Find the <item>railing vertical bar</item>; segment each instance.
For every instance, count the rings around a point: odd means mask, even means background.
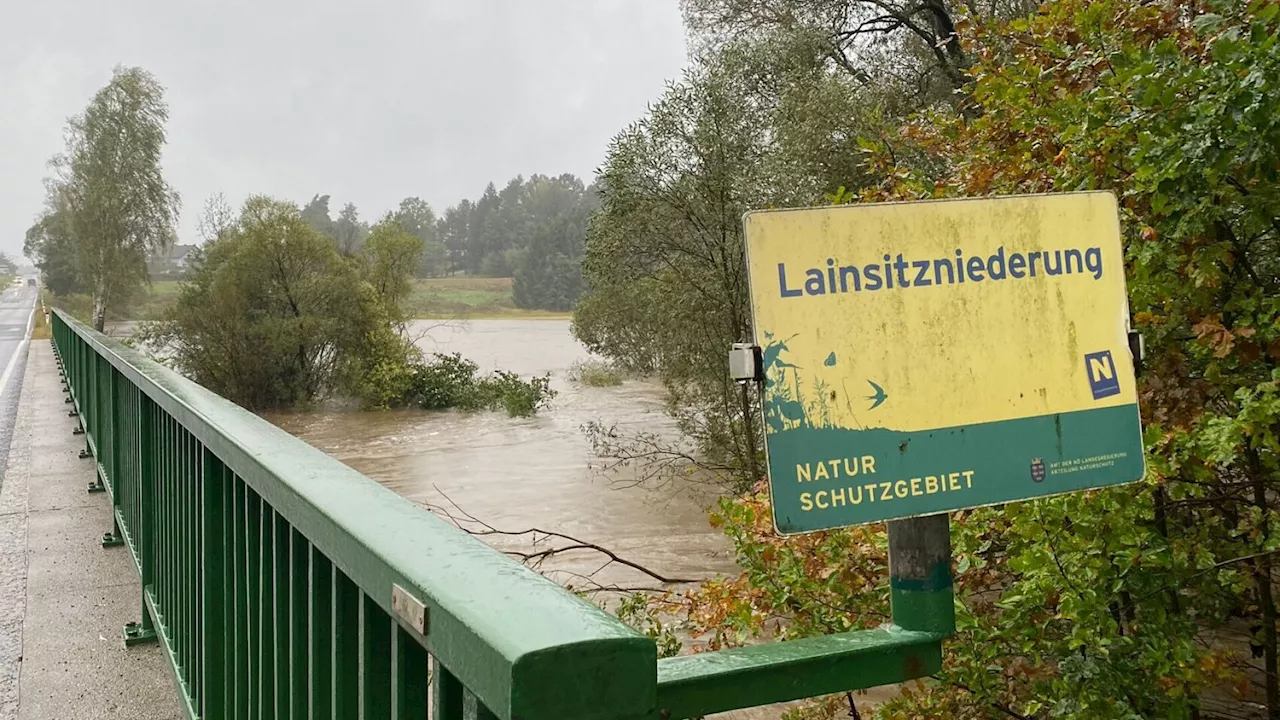
[[[175,417],[169,417],[169,474],[167,479],[169,535],[167,545],[169,564],[169,595],[166,613],[169,617],[168,628],[172,646],[183,680],[187,680],[188,668],[183,660],[183,652],[186,639],[181,631],[182,623],[181,601],[183,573],[180,563],[181,554],[180,501],[180,456],[179,452],[180,426]]]
[[[308,641],[308,672],[309,720],[328,720],[332,715],[332,674],[333,618],[332,603],[333,575],[331,562],[313,545],[309,547]]]
[[[291,529],[281,514],[275,513],[274,520],[272,561],[274,574],[272,596],[273,654],[275,705],[275,718],[285,719],[290,716],[289,704],[292,696],[289,686],[290,637],[289,600],[291,586],[289,579]]]
[[[193,581],[192,603],[193,661],[193,677],[195,681],[194,701],[201,701],[206,691],[203,683],[205,648],[208,636],[203,630],[205,577],[201,570],[203,565],[201,560],[209,555],[206,548],[208,534],[206,526],[199,520],[206,492],[205,485],[206,479],[204,446],[190,433],[192,448],[191,464],[193,468],[196,486],[190,496],[192,501],[188,515],[192,518],[195,540],[189,559]]]
[[[157,441],[158,460],[156,493],[157,523],[156,545],[158,590],[156,606],[158,626],[163,627],[172,622],[169,600],[172,574],[170,567],[169,554],[171,545],[170,538],[171,531],[170,527],[169,496],[168,488],[170,471],[170,418],[163,409],[157,408],[158,423],[159,429]]]
[[[248,591],[246,578],[248,578],[246,513],[247,509],[246,485],[239,477],[233,477],[233,521],[232,540],[234,547],[234,570],[231,586],[233,591],[234,623],[234,686],[233,717],[238,718],[249,718],[249,614],[247,600]]]
[[[226,499],[224,469],[220,461],[206,448],[201,448],[202,482],[199,505],[201,512],[201,530],[204,541],[204,551],[199,568],[203,575],[201,588],[203,596],[200,636],[204,638],[198,706],[203,718],[226,718],[225,684],[227,677],[224,639],[223,634],[228,624],[223,590],[226,578],[225,565],[227,541],[225,510],[227,506]]]
[[[195,569],[191,560],[194,545],[198,542],[198,526],[191,518],[196,506],[192,499],[197,479],[192,467],[192,454],[193,437],[183,428],[179,435],[179,511],[178,519],[180,530],[178,547],[181,572],[179,579],[181,598],[182,633],[185,637],[183,654],[191,693],[194,697],[198,670],[195,663],[197,635],[194,631],[194,597],[198,588],[195,578]]]
[[[307,655],[308,589],[310,544],[300,532],[290,528],[289,594],[289,666],[288,685],[290,689],[290,719],[303,720],[307,717]]]
[[[177,627],[174,634],[180,637],[180,656],[190,692],[193,682],[191,655],[192,635],[190,631],[189,602],[192,586],[187,560],[188,548],[194,535],[187,519],[188,495],[192,482],[188,467],[188,435],[175,418],[175,516],[175,601],[175,614],[177,618]]]
[[[165,483],[167,536],[164,544],[167,562],[166,575],[167,595],[163,609],[166,619],[166,629],[170,639],[170,644],[178,666],[179,673],[185,682],[186,669],[181,662],[181,638],[177,637],[180,622],[176,597],[179,592],[179,580],[180,576],[177,565],[177,525],[176,518],[177,500],[176,496],[177,454],[176,450],[178,427],[176,420],[166,414],[166,472]]]
[[[383,720],[391,716],[392,664],[392,631],[394,624],[389,615],[381,609],[373,598],[361,591],[360,614],[360,654],[359,683],[361,718],[365,720]]]
[[[393,683],[392,711],[391,716],[394,720],[427,720],[428,710],[428,657],[424,648],[408,633],[393,622],[393,644],[391,676]]]
[[[261,696],[261,619],[259,615],[260,601],[259,591],[260,579],[259,573],[260,559],[262,505],[256,493],[246,487],[245,548],[246,553],[245,592],[245,623],[247,627],[246,647],[247,667],[246,680],[248,691],[248,716],[252,718],[262,718]]]
[[[259,560],[260,579],[258,607],[259,623],[259,640],[258,644],[260,700],[260,710],[264,718],[275,718],[274,614],[272,605],[274,570],[273,558],[274,550],[274,512],[266,502],[262,501],[260,519]]]
[[[155,592],[155,560],[154,556],[156,523],[154,514],[156,506],[155,500],[156,452],[156,426],[155,407],[150,399],[139,393],[139,466],[140,480],[137,500],[140,522],[137,530],[142,576],[141,584],[145,591]]]
[[[356,718],[359,712],[359,685],[357,677],[359,670],[359,626],[360,618],[359,603],[361,593],[354,583],[336,567],[332,567],[332,659],[331,663],[333,700],[332,711],[334,720],[345,720]]]

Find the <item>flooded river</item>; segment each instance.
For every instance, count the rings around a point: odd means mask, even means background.
[[[715,498],[707,487],[694,484],[653,489],[635,485],[636,469],[603,475],[590,468],[591,449],[581,427],[592,420],[626,430],[675,434],[672,424],[662,411],[661,387],[652,382],[630,380],[617,387],[595,388],[568,381],[566,374],[573,363],[590,355],[571,335],[568,320],[477,320],[453,324],[419,321],[410,330],[425,353],[460,353],[478,364],[482,370],[507,369],[525,377],[550,373],[557,397],[534,417],[513,419],[500,412],[461,413],[416,411],[272,413],[266,418],[414,502],[435,506],[455,506],[500,530],[523,530],[535,527],[598,544],[669,577],[705,578],[737,571],[727,539],[709,526],[705,509]],[[555,558],[542,568],[560,582],[585,587],[582,575],[600,584],[657,587],[651,578],[616,564],[599,570],[608,559],[594,552],[576,552]],[[488,535],[482,539],[500,549],[530,552],[547,548],[552,541]],[[725,720],[774,720],[790,703],[714,715]],[[894,685],[859,695],[858,707],[864,711],[899,692]]]
[[[422,411],[289,413],[268,415],[269,420],[413,501],[442,507],[451,503],[500,530],[522,530],[535,527],[599,544],[668,577],[699,578],[736,571],[726,539],[708,525],[705,507],[714,499],[705,488],[694,485],[653,489],[633,486],[635,469],[605,475],[590,469],[591,451],[581,427],[590,420],[634,430],[672,432],[671,424],[661,409],[661,388],[647,381],[629,381],[617,387],[586,387],[565,378],[570,365],[590,355],[571,335],[568,320],[479,320],[447,324],[419,320],[410,330],[424,352],[459,353],[477,363],[483,371],[506,369],[525,377],[550,373],[558,394],[550,406],[531,418],[509,418],[503,413],[426,412]],[[574,582],[570,573],[589,575],[607,560],[594,552],[582,551],[554,559],[549,565],[560,570],[557,580]],[[596,582],[653,586],[653,580],[616,564],[594,575]],[[531,541],[489,536],[485,540],[505,549],[532,550]]]

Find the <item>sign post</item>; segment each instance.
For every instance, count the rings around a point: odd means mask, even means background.
[[[1064,194],[752,212],[744,220],[766,440],[775,525],[781,534],[795,534],[886,520],[912,518],[1129,482],[1142,478],[1144,467],[1116,201],[1108,192]]]

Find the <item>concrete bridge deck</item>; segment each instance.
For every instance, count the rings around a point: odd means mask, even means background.
[[[72,434],[78,419],[69,417],[50,343],[39,339],[30,344],[8,456],[0,484],[0,720],[169,720],[185,717],[174,683],[173,673],[159,644],[124,648],[122,626],[141,617],[141,598],[137,574],[125,547],[101,548],[101,536],[112,528],[111,500],[106,493],[88,494],[85,487],[94,479],[91,460],[78,458],[84,436]]]

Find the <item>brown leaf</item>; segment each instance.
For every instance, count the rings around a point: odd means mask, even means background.
[[[1240,361],[1244,363],[1252,363],[1258,360],[1261,355],[1261,349],[1257,344],[1251,343],[1242,343],[1237,346],[1236,353]]]
[[[1267,354],[1274,360],[1280,362],[1280,339],[1277,339],[1270,344],[1267,348]]]

